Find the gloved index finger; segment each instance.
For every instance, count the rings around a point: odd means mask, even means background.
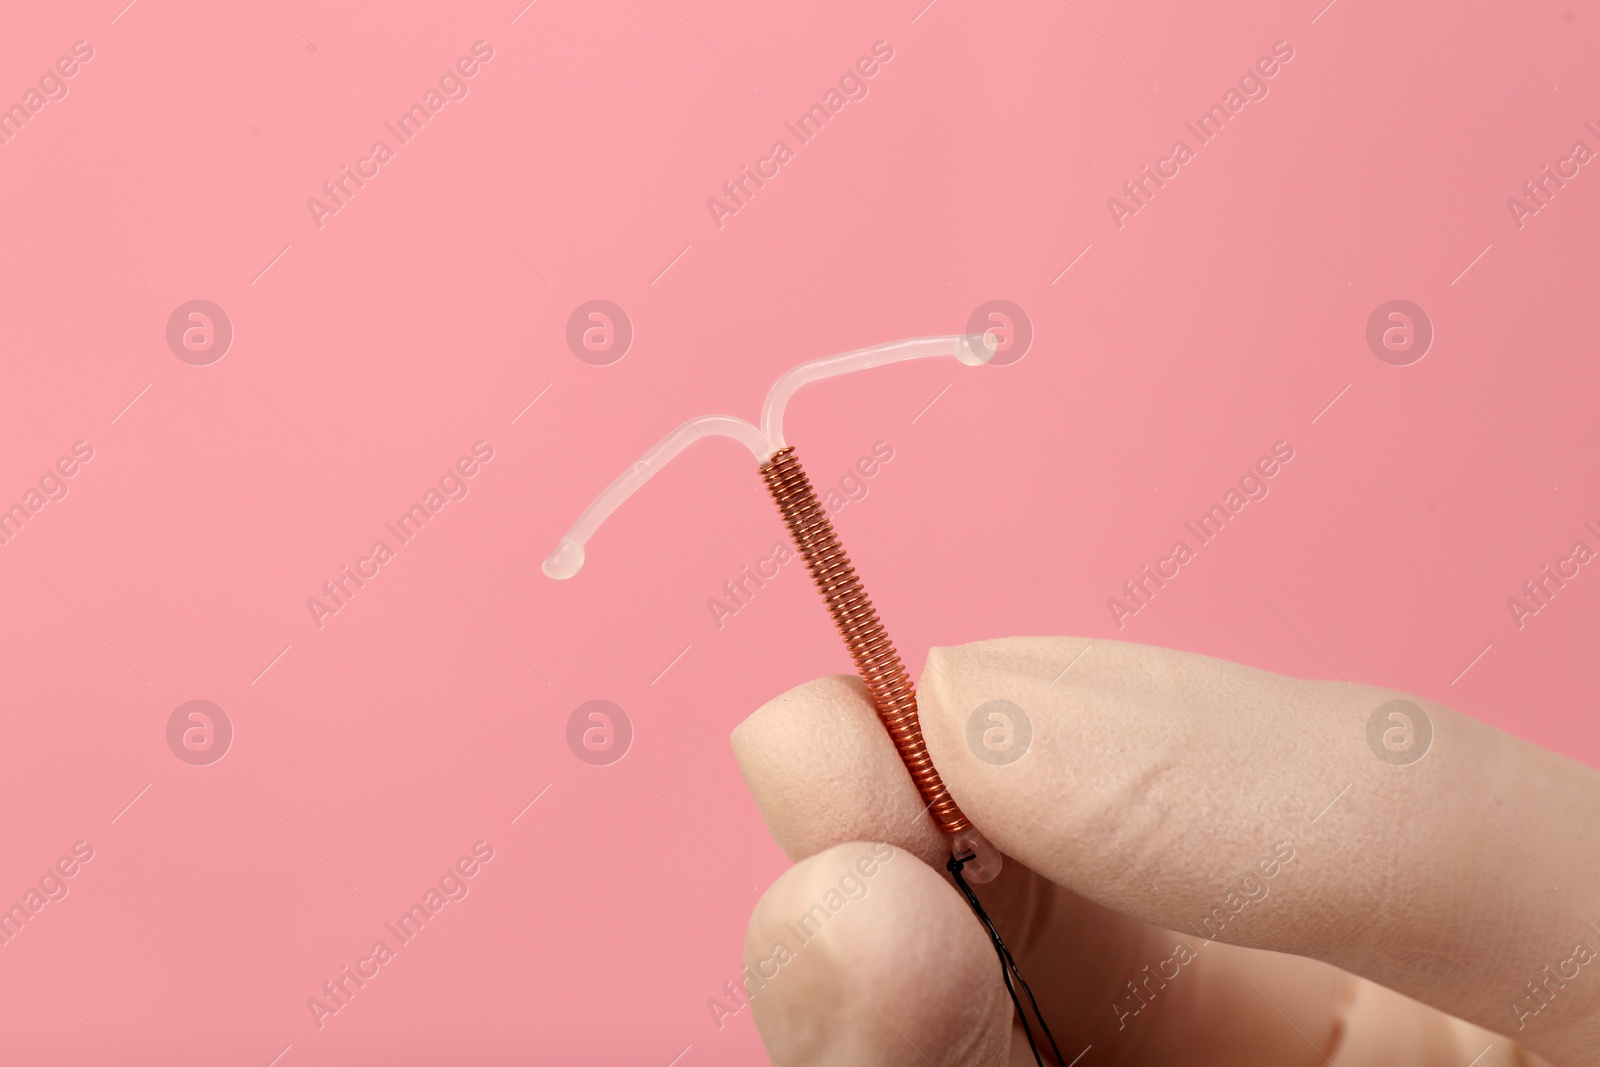
[[[919,692],[922,728],[935,763],[963,809],[1003,852],[1088,899],[1172,930],[1322,959],[1517,1040],[1557,1061],[1582,1062],[1600,1039],[1600,915],[1591,896],[1599,882],[1600,773],[1421,698],[1367,686],[1298,680],[1202,656],[1116,642],[1061,638],[1012,638],[931,651]]]

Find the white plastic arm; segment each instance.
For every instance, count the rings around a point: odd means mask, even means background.
[[[812,382],[894,362],[939,356],[952,356],[973,367],[987,363],[996,350],[992,337],[988,335],[955,335],[904,340],[808,362],[792,368],[776,381],[765,400],[760,429],[737,417],[721,415],[702,416],[691,419],[667,435],[603,490],[580,516],[541,566],[546,576],[560,580],[574,576],[583,566],[586,544],[607,517],[679,453],[695,441],[713,435],[731,438],[748,447],[759,465],[767,463],[772,454],[785,447],[781,421],[788,401],[800,387]]]
[[[831,377],[907,360],[952,356],[971,366],[984,365],[994,355],[995,346],[990,333],[979,335],[954,335],[909,339],[857,350],[801,364],[789,370],[774,383],[763,406],[761,428],[774,452],[786,446],[782,426],[783,416],[788,402],[802,386]]]

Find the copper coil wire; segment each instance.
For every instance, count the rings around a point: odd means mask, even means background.
[[[959,833],[972,825],[954,801],[933,765],[920,730],[915,690],[911,679],[838,538],[792,446],[778,450],[760,472],[867,689],[875,709],[934,820],[948,834]]]

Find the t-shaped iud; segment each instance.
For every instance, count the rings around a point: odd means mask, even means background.
[[[1059,1064],[1065,1062],[1033,995],[1001,937],[968,882],[986,883],[1000,874],[1002,856],[960,810],[933,765],[920,730],[914,685],[841,545],[809,479],[783,434],[782,419],[788,400],[804,384],[893,362],[932,357],[953,357],[970,366],[983,366],[994,357],[999,345],[992,333],[902,340],[801,364],[779,378],[765,399],[759,428],[736,417],[715,415],[692,418],[659,442],[595,498],[544,562],[543,571],[552,578],[567,579],[576,574],[585,560],[584,545],[607,517],[678,453],[695,441],[713,434],[733,438],[750,449],[783,519],[867,688],[874,706],[928,810],[949,839],[951,857],[946,866],[992,942],[1002,967],[1002,976],[1036,1063],[1044,1063],[1018,989],[1024,994]]]
[[[585,543],[615,509],[688,445],[709,435],[727,436],[748,447],[759,464],[761,475],[867,687],[874,706],[932,817],[949,837],[952,856],[967,879],[979,883],[991,881],[1001,870],[1001,855],[961,812],[933,765],[920,730],[914,686],[791,445],[784,440],[782,420],[786,404],[800,387],[815,381],[891,363],[933,357],[953,357],[970,366],[985,365],[997,351],[994,338],[988,333],[901,340],[801,364],[777,379],[764,402],[759,428],[733,416],[711,415],[691,419],[667,435],[596,498],[544,562],[543,571],[556,580],[570,578],[583,566]]]

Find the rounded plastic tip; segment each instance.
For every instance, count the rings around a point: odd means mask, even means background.
[[[951,853],[955,858],[965,860],[961,875],[969,882],[975,884],[985,884],[997,877],[1003,865],[1001,854],[975,827],[950,836]]]
[[[557,547],[545,560],[542,565],[543,572],[552,579],[563,580],[573,577],[581,568],[585,559],[585,552],[582,545],[564,538]]]
[[[991,330],[981,334],[973,334],[963,335],[957,346],[956,356],[963,363],[970,366],[980,366],[988,364],[998,350],[998,342]]]

